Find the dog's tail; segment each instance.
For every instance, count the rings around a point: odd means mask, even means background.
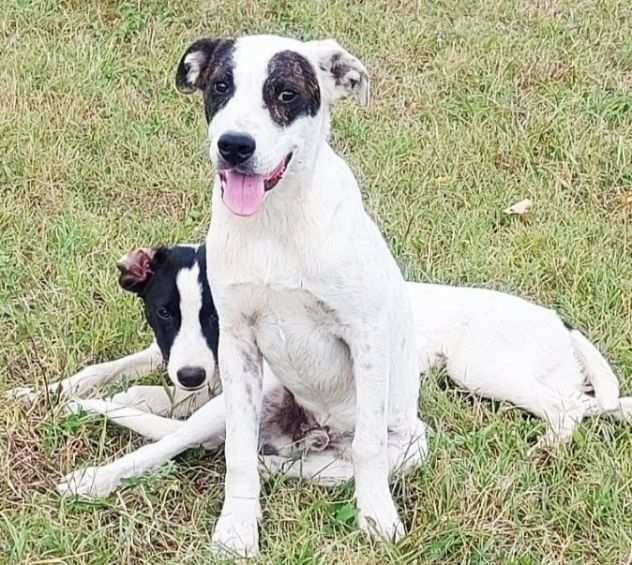
[[[584,369],[587,377],[594,390],[596,400],[603,411],[610,412],[611,410],[615,411],[620,408],[619,389],[619,385],[618,380],[611,367],[604,357],[597,349],[582,333],[573,328],[570,332],[572,342],[575,353]]]

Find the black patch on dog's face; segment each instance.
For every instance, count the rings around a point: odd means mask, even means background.
[[[197,251],[197,260],[199,267],[199,273],[198,278],[202,292],[202,306],[200,310],[199,318],[203,334],[208,345],[217,360],[219,335],[219,323],[216,310],[208,282],[206,263],[206,254],[205,245],[201,245]]]
[[[268,65],[268,75],[263,86],[263,100],[270,113],[273,121],[281,127],[287,127],[300,116],[315,116],[320,109],[321,99],[320,89],[314,68],[306,58],[294,51],[287,50],[275,54],[271,59]]]
[[[199,280],[202,291],[202,307],[200,311],[200,321],[202,332],[209,348],[217,360],[219,331],[218,318],[206,276],[205,246],[197,248],[182,246],[175,246],[170,248],[161,248],[157,250],[152,263],[152,276],[140,296],[144,303],[145,318],[153,331],[164,360],[168,361],[171,349],[182,324],[180,305],[181,299],[176,282],[178,273],[183,269],[190,269],[197,261],[199,268]]]
[[[203,93],[205,114],[207,122],[209,124],[215,114],[226,105],[233,95],[235,90],[233,76],[233,56],[235,40],[221,40],[213,52],[207,65],[201,72],[206,74],[201,82],[205,85]]]
[[[177,287],[176,278],[179,271],[183,268],[191,268],[195,260],[195,249],[184,247],[175,247],[173,248],[161,248],[157,250],[152,263],[152,277],[140,295],[144,303],[144,309],[146,320],[152,329],[165,361],[169,359],[170,351],[181,325],[180,294]]]

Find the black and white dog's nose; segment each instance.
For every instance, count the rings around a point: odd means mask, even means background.
[[[223,134],[218,141],[218,145],[219,153],[226,162],[231,165],[236,166],[244,162],[254,154],[256,146],[254,138],[246,134],[229,132]]]
[[[181,385],[186,388],[196,388],[203,384],[206,377],[205,370],[201,367],[190,366],[181,368],[177,372],[177,378]]]

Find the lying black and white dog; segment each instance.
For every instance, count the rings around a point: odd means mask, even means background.
[[[93,496],[107,495],[125,479],[161,465],[177,453],[201,442],[194,440],[195,418],[188,422],[156,415],[186,415],[210,399],[209,387],[217,367],[218,324],[206,275],[204,246],[181,245],[154,249],[144,248],[131,252],[119,262],[121,287],[137,294],[143,302],[146,319],[157,340],[147,349],[116,361],[90,366],[70,378],[50,385],[50,392],[75,397],[69,408],[105,415],[117,423],[154,440],[171,437],[170,451],[148,445],[108,465],[75,471],[66,477],[59,490]],[[465,389],[489,398],[510,401],[551,423],[545,439],[552,442],[565,440],[584,416],[607,414],[622,420],[632,419],[632,398],[617,399],[617,382],[605,360],[579,331],[566,329],[555,313],[514,296],[487,290],[407,283],[415,313],[419,363],[424,367],[446,366],[451,378]],[[276,393],[267,397],[260,439],[261,466],[265,472],[283,471],[290,475],[330,484],[351,478],[351,467],[342,461],[324,468],[302,466],[301,455],[306,451],[318,452],[337,442],[348,441],[319,426],[294,401],[288,392],[277,386]],[[175,387],[135,386],[109,399],[80,398],[117,379],[138,377],[164,364]],[[219,446],[224,439],[221,396],[215,402],[214,439],[206,444],[211,448]],[[190,352],[182,352],[181,340],[194,336],[205,336]],[[200,373],[203,367],[204,377],[193,382],[178,379],[178,374]],[[32,389],[15,389],[12,394],[34,400],[37,395]],[[293,456],[293,464],[283,460],[279,455]],[[266,381],[275,380],[265,365]]]

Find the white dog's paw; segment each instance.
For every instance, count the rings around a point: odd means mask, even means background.
[[[8,400],[13,401],[17,400],[22,401],[26,403],[35,403],[39,399],[41,394],[33,389],[32,387],[17,387],[5,392],[4,396]]]
[[[258,529],[257,516],[256,512],[242,512],[222,511],[213,533],[211,549],[216,556],[225,558],[248,557],[253,557],[257,555],[258,551]]]
[[[84,411],[82,404],[77,400],[71,400],[66,402],[65,402],[63,407],[65,415],[69,416],[78,414]]]
[[[119,477],[109,472],[106,467],[95,466],[75,471],[65,476],[63,480],[57,485],[58,492],[63,495],[75,495],[93,498],[106,496],[116,489],[120,482]]]
[[[410,431],[407,430],[401,433],[391,433],[389,437],[388,448],[389,461],[393,474],[399,474],[408,472],[417,468],[424,462],[428,452],[428,446],[427,435],[429,431],[427,427],[421,420],[417,420],[416,426]]]
[[[358,504],[358,515],[357,513],[358,526],[364,531],[374,538],[393,543],[399,541],[405,534],[405,530],[390,495],[385,500],[384,497],[375,496],[362,504]]]

